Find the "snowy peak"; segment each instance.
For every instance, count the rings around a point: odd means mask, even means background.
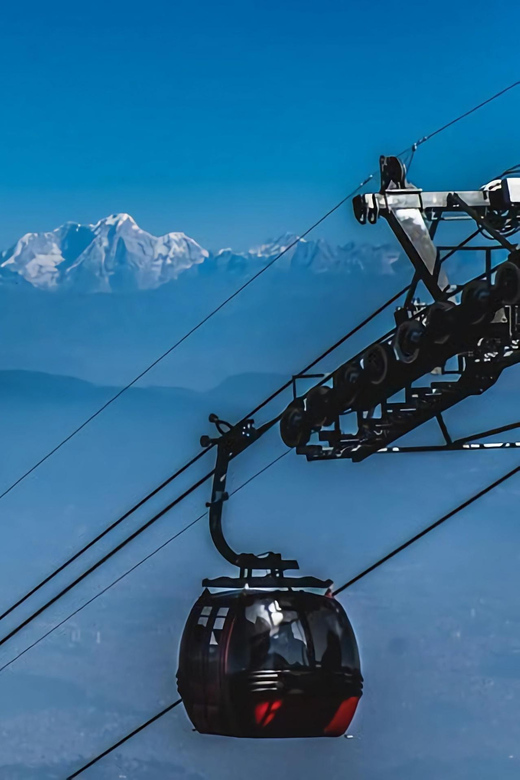
[[[307,269],[315,273],[350,273],[354,271],[368,271],[378,274],[391,274],[394,270],[394,265],[399,259],[401,255],[398,249],[389,245],[378,246],[365,244],[359,245],[352,242],[343,246],[335,246],[323,239],[311,240],[306,238],[298,239],[297,234],[287,233],[276,239],[271,239],[245,252],[238,253],[230,249],[223,249],[214,256],[214,260],[218,267],[234,271],[243,271],[251,266],[256,269],[273,261],[273,259],[281,255],[276,264],[277,269],[286,271]]]
[[[101,228],[107,226],[115,226],[119,228],[125,226],[131,229],[139,229],[134,219],[129,214],[123,213],[112,215],[101,220],[93,228]]]
[[[129,214],[114,214],[92,225],[82,225],[70,222],[51,232],[25,234],[14,246],[0,255],[0,280],[7,282],[12,274],[16,274],[34,287],[45,290],[73,289],[85,292],[105,292],[155,288],[178,277],[181,272],[203,262],[210,254],[183,233],[170,233],[160,237],[156,237],[141,229]]]
[[[51,232],[27,233],[11,248],[0,254],[0,286],[19,285],[47,291],[104,292],[120,292],[154,289],[175,280],[186,271],[201,269],[206,273],[223,272],[246,276],[256,272],[282,254],[275,267],[278,271],[308,270],[314,273],[366,271],[373,273],[391,273],[400,252],[388,246],[355,245],[334,246],[323,240],[300,239],[294,234],[288,233],[243,252],[226,249],[211,254],[183,232],[173,232],[157,237],[141,229],[129,214],[113,214],[90,225],[69,222]]]

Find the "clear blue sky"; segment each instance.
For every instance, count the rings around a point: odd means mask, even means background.
[[[0,249],[28,230],[51,229],[66,220],[93,221],[114,211],[129,211],[151,233],[183,230],[210,248],[232,245],[239,248],[287,230],[301,231],[377,164],[378,153],[395,151],[520,76],[517,55],[518,3],[480,0],[435,3],[329,0],[261,0],[178,2],[29,2],[4,4],[0,16],[1,105],[0,144]],[[477,185],[500,168],[519,161],[520,89],[423,149],[413,167],[428,186]],[[338,240],[348,240],[347,226],[337,217],[321,233]]]

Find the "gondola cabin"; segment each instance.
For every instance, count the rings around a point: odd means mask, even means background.
[[[362,692],[362,680],[357,642],[352,627],[342,606],[332,597],[302,590],[283,589],[257,590],[245,588],[216,593],[205,590],[192,609],[182,637],[178,675],[178,688],[188,714],[196,730],[202,733],[241,737],[261,737],[265,738],[339,736],[345,733],[352,719]]]

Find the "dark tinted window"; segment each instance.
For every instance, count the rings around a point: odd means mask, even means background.
[[[231,634],[227,664],[229,672],[315,668],[326,670],[359,669],[359,656],[355,637],[348,618],[339,603],[329,598],[306,592],[289,593],[274,592],[266,595],[246,597],[237,611],[237,619]]]
[[[244,611],[233,632],[230,662],[230,670],[248,669],[252,671],[265,670],[279,670],[305,667],[309,665],[309,660],[306,636],[297,611],[289,604],[283,604],[276,598],[267,597],[252,600],[245,604]]]
[[[359,668],[359,658],[356,640],[351,625],[342,609],[331,599],[321,599],[307,609],[306,617],[312,638],[317,666],[332,671],[347,667],[352,668]]]

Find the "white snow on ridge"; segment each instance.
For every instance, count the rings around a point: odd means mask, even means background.
[[[18,275],[35,287],[45,290],[69,288],[85,292],[108,292],[114,290],[152,289],[177,278],[184,271],[203,262],[210,254],[184,233],[169,233],[158,238],[141,229],[129,214],[114,214],[92,225],[81,225],[70,222],[51,232],[26,234],[10,249],[0,255],[0,281],[10,272]]]
[[[183,232],[173,232],[157,237],[140,228],[129,214],[112,214],[94,224],[86,225],[70,222],[50,232],[25,234],[14,246],[0,254],[0,284],[24,283],[44,291],[72,290],[79,292],[114,292],[155,289],[178,278],[182,274],[205,264],[208,272],[217,271],[240,274],[254,272],[274,258],[297,240],[297,236],[289,233],[244,252],[236,252],[228,248],[212,254]],[[314,273],[335,272],[350,272],[354,269],[370,268],[380,273],[389,273],[400,254],[388,247],[359,246],[351,244],[338,248],[321,239],[314,241],[302,239],[289,249],[276,264],[278,270],[309,269]]]

